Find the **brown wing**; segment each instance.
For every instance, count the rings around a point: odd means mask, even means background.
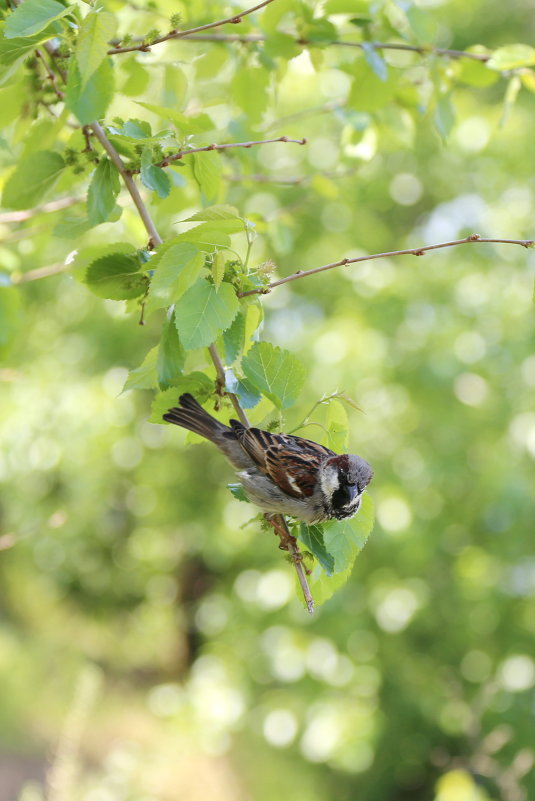
[[[317,471],[321,461],[335,455],[333,451],[312,441],[286,434],[275,434],[256,428],[246,428],[236,421],[231,420],[230,424],[242,446],[259,466],[279,488],[291,497],[300,498],[312,496],[315,488]]]

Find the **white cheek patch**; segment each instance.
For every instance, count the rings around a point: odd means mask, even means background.
[[[338,473],[338,469],[334,467],[329,466],[322,471],[320,480],[323,493],[326,498],[331,498],[334,492],[340,488]]]
[[[289,484],[293,490],[303,496],[303,492],[294,479],[288,475],[287,474],[286,478]]]

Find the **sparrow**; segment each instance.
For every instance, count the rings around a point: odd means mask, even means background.
[[[231,419],[229,427],[218,421],[202,408],[190,393],[180,395],[178,407],[170,408],[162,418],[167,422],[183,427],[213,442],[223,453],[234,467],[249,499],[266,513],[288,515],[310,524],[334,519],[343,520],[354,516],[360,507],[362,494],[372,478],[372,467],[359,455],[339,454],[313,441],[296,436],[280,433],[273,433],[254,427],[248,428],[235,419]]]

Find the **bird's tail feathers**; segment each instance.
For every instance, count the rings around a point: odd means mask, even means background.
[[[162,416],[164,420],[182,427],[210,440],[214,440],[214,437],[219,437],[230,429],[218,421],[202,408],[190,393],[185,393],[180,396],[179,401],[179,406],[170,408],[167,413]]]

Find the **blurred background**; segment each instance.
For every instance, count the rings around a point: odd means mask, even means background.
[[[248,523],[253,513],[225,489],[233,473],[209,444],[187,446],[179,429],[148,423],[151,392],[121,392],[127,375],[158,341],[161,319],[142,327],[122,303],[97,299],[67,272],[23,284],[10,312],[15,336],[0,371],[0,582],[0,801],[201,801],[268,801],[290,797],[296,801],[527,801],[535,796],[533,772],[535,438],[534,255],[517,246],[469,245],[416,257],[408,256],[357,264],[280,287],[266,298],[263,337],[292,351],[306,362],[310,374],[300,402],[286,418],[286,429],[296,426],[322,394],[344,390],[363,411],[349,410],[351,448],[373,463],[377,523],[346,587],[310,618],[296,596],[293,574],[273,536]],[[218,123],[218,142],[285,135],[308,138],[308,147],[279,144],[224,155],[224,197],[258,225],[252,263],[272,260],[281,276],[343,258],[465,237],[533,237],[533,95],[524,90],[504,113],[507,76],[491,84],[461,76],[459,62],[384,52],[398,95],[360,102],[350,72],[357,54],[325,47],[277,65],[277,93],[257,91],[270,67],[246,45],[181,42],[117,62],[120,89],[112,113],[141,116],[132,96],[166,104],[181,92],[181,105],[206,110]],[[522,3],[419,1],[410,7],[428,27],[429,42],[461,49],[481,42],[491,48],[533,38],[533,20]],[[126,195],[121,219],[71,241],[52,234],[69,213],[60,211],[9,224],[0,216],[2,270],[15,274],[63,261],[69,251],[95,242],[146,241]],[[166,237],[200,205],[199,190],[188,167],[179,171],[169,198],[150,202],[158,225]],[[171,4],[104,3],[134,35],[164,22]],[[454,109],[446,141],[437,132],[436,112],[421,101],[439,82],[449,82]],[[221,17],[221,8],[196,1],[183,10],[190,23]],[[378,13],[374,39],[399,39]]]

